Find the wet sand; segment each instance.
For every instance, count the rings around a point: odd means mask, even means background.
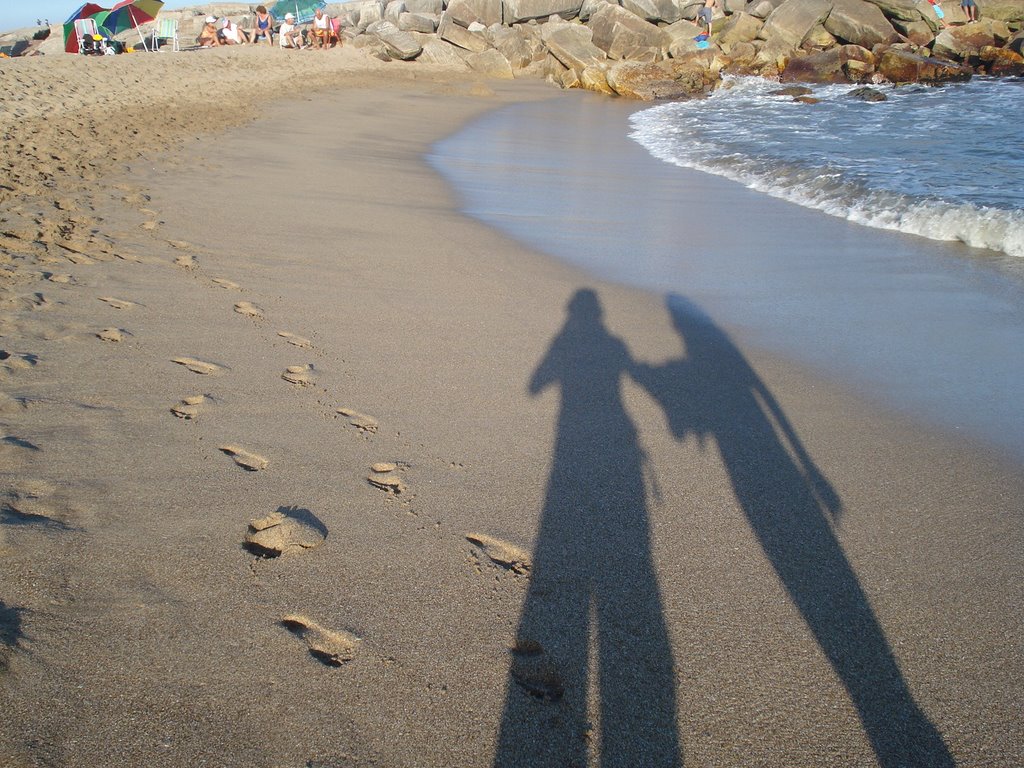
[[[269,106],[262,120],[198,139],[168,157],[148,156],[89,204],[110,251],[46,248],[44,262],[4,285],[3,477],[0,765],[503,765],[1010,765],[1020,762],[1021,474],[1013,461],[890,415],[793,364],[767,355],[684,300],[608,284],[542,256],[457,213],[457,200],[422,159],[431,144],[495,104],[562,96],[537,85],[376,79],[368,75],[353,86]]]

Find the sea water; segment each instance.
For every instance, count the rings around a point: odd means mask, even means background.
[[[860,101],[849,95],[859,86],[843,85],[814,86],[808,96],[817,102],[809,105],[781,93],[779,84],[759,78],[729,78],[710,98],[661,105],[633,115],[631,137],[658,159],[730,178],[753,189],[868,226],[896,230],[939,240],[954,240],[1024,258],[1024,78],[984,79],[938,87],[918,86],[880,89],[887,99],[882,102]]]
[[[813,368],[896,410],[1024,458],[1024,259],[1014,254],[1021,237],[1021,157],[1020,81],[985,81],[938,89],[886,89],[887,103],[865,103],[846,98],[847,87],[817,87],[818,104],[802,104],[770,94],[779,84],[755,79],[734,82],[708,99],[648,106],[583,93],[496,110],[433,147],[428,159],[459,193],[465,211],[528,245],[607,279],[684,297],[702,307],[715,321],[742,333],[744,340]]]

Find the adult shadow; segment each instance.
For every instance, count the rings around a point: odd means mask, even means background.
[[[667,299],[668,310],[686,351],[685,357],[657,367],[637,366],[636,379],[662,405],[671,431],[678,440],[691,433],[701,440],[708,436],[714,439],[737,500],[773,568],[851,698],[880,765],[889,768],[916,766],[939,768],[955,764],[938,731],[915,702],[864,591],[833,530],[832,522],[842,511],[839,496],[813,462],[779,404],[730,339],[697,305],[675,294]]]
[[[0,672],[4,672],[8,668],[10,654],[21,647],[24,636],[22,616],[25,609],[9,606],[0,599]]]
[[[581,289],[569,300],[567,321],[533,374],[528,388],[532,396],[556,386],[561,395],[553,462],[533,557],[531,577],[517,632],[495,762],[499,767],[585,766],[593,749],[602,766],[676,766],[682,763],[676,725],[675,672],[651,552],[643,473],[644,457],[635,428],[623,404],[620,387],[623,376],[634,372],[635,365],[624,343],[606,331],[597,294]],[[599,725],[587,722],[591,655],[595,657]]]

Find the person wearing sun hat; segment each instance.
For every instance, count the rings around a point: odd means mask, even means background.
[[[197,39],[197,43],[202,47],[206,48],[218,46],[222,44],[218,38],[218,31],[216,27],[217,18],[211,15],[206,17],[204,25]]]
[[[278,32],[279,38],[279,44],[281,48],[288,48],[301,49],[305,48],[302,33],[295,23],[295,15],[289,12],[285,15],[284,20]]]

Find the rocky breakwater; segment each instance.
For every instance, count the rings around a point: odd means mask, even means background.
[[[941,27],[933,6],[924,0],[716,0],[712,33],[706,47],[695,39],[704,30],[694,22],[703,0],[384,0],[369,0],[331,7],[342,21],[344,37],[354,45],[381,59],[413,60],[475,70],[493,78],[540,77],[566,88],[576,87],[639,99],[676,98],[707,93],[719,83],[722,73],[759,75],[789,81],[875,83],[945,82],[969,79],[973,74],[1024,75],[1024,0],[978,0],[980,19],[969,23],[953,0],[944,8],[947,27]]]

